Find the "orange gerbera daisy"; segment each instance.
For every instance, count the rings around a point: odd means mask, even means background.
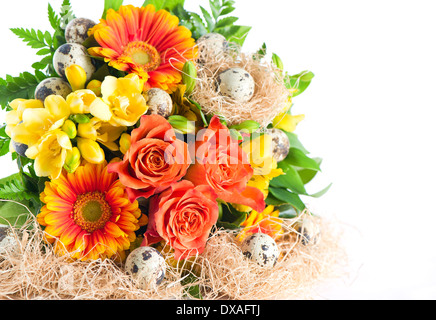
[[[98,165],[87,163],[78,168],[73,175],[64,171],[59,178],[46,182],[45,189],[40,198],[45,205],[37,216],[38,222],[45,227],[45,231],[48,242],[53,243],[55,252],[60,255],[70,255],[73,259],[84,260],[95,260],[99,258],[109,258],[128,249],[136,237],[135,233],[141,225],[146,225],[146,216],[141,217],[141,212],[136,201],[132,203],[128,199],[124,187],[118,179],[117,175],[108,173],[106,163]]]
[[[89,31],[89,35],[93,35],[101,47],[93,47],[88,49],[90,55],[104,58],[110,66],[125,72],[138,74],[145,83],[145,89],[157,87],[170,93],[176,90],[177,86],[182,80],[181,72],[184,64],[187,60],[192,60],[197,56],[197,51],[191,31],[183,26],[179,26],[179,18],[165,10],[156,11],[154,6],[150,4],[144,7],[137,7],[130,5],[121,6],[118,11],[111,9],[107,11],[106,20],[101,19],[99,24],[94,27]]]

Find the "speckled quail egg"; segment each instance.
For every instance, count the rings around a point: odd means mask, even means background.
[[[217,84],[220,94],[224,96],[228,97],[234,100],[239,103],[247,102],[253,97],[255,90],[255,82],[252,76],[245,70],[241,68],[230,68],[220,73],[217,78]]]
[[[51,95],[59,95],[66,99],[66,98],[72,91],[71,87],[68,82],[60,78],[52,77],[44,80],[36,87],[35,92],[35,98],[44,102],[47,97]]]
[[[290,149],[290,142],[288,136],[282,130],[278,129],[268,129],[265,133],[272,137],[272,153],[273,157],[277,162],[281,162],[282,161],[288,156]]]
[[[95,22],[89,19],[85,18],[76,18],[71,20],[66,27],[65,32],[65,38],[67,43],[73,43],[82,44],[88,37],[88,33],[89,29],[95,26],[97,24]]]
[[[172,115],[173,105],[172,100],[170,95],[162,89],[157,88],[153,88],[148,90],[145,96],[149,108],[147,113],[148,115],[153,114],[157,114],[167,118]]]
[[[59,47],[56,51],[53,58],[53,65],[58,75],[65,79],[66,79],[65,71],[67,67],[75,64],[81,66],[85,71],[87,75],[87,81],[89,81],[96,70],[95,66],[93,65],[92,60],[88,53],[86,48],[83,45],[75,43],[66,43]]]
[[[224,36],[218,33],[207,33],[201,37],[197,40],[197,44],[199,49],[199,57],[210,55],[215,57],[224,54],[228,49],[228,42]]]
[[[262,267],[269,268],[273,268],[277,262],[279,257],[279,250],[277,245],[274,239],[268,235],[261,233],[255,233],[244,240],[241,246],[241,250],[246,257],[255,262]]]
[[[0,254],[4,254],[10,252],[12,252],[16,250],[18,245],[16,238],[13,236],[12,231],[10,227],[5,225],[0,225]]]
[[[303,219],[297,222],[295,228],[297,232],[301,235],[301,243],[306,246],[310,245],[314,245],[318,243],[320,239],[321,234],[319,226],[313,219],[307,218],[303,218]]]
[[[132,275],[133,278],[141,289],[146,290],[158,285],[161,283],[165,276],[166,270],[166,264],[162,255],[155,249],[151,247],[139,247],[132,251],[128,256],[126,260],[125,267],[126,272]]]

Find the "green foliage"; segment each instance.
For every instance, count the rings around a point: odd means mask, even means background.
[[[315,76],[312,72],[308,71],[304,71],[296,75],[290,76],[287,74],[285,78],[285,84],[288,90],[289,89],[294,89],[297,91],[292,94],[293,98],[303,93],[308,88],[312,81]]]
[[[183,7],[184,5],[185,0],[147,0],[143,3],[143,7],[150,4],[155,5],[153,6],[158,10],[164,9],[170,12],[174,11],[176,7],[180,6]]]
[[[194,39],[197,39],[207,33],[213,33],[211,32],[222,34],[228,40],[242,46],[251,28],[247,26],[236,25],[236,22],[240,19],[237,17],[227,16],[235,10],[235,1],[229,0],[209,0],[210,12],[202,6],[200,6],[202,16],[198,13],[186,11],[181,3],[174,5],[172,12],[180,18],[182,24],[192,31]],[[180,1],[169,1],[172,2],[182,2]]]
[[[0,157],[1,157],[5,155],[9,152],[9,147],[11,139],[10,138],[6,133],[5,131],[6,127],[6,125],[4,125],[0,127]]]
[[[300,212],[306,208],[300,196],[306,196],[316,198],[323,196],[331,188],[331,184],[322,190],[314,194],[309,194],[306,190],[306,185],[314,179],[321,170],[322,158],[312,158],[308,156],[309,152],[307,150],[299,140],[297,135],[293,133],[287,133],[291,146],[288,156],[282,161],[278,163],[278,168],[282,169],[285,174],[271,180],[269,190],[269,195],[265,202],[269,205],[273,205],[277,206],[286,205],[290,205],[294,208],[296,212]]]
[[[222,214],[217,224],[217,227],[231,230],[239,228],[241,223],[244,222],[247,217],[247,213],[245,212],[240,212],[238,211],[231,205],[223,203],[222,206]]]
[[[36,215],[39,211],[41,204],[39,198],[39,194],[33,187],[29,187],[29,183],[27,174],[23,172],[19,172],[1,180],[0,181],[0,199],[13,201],[24,206],[32,213]],[[2,201],[0,208],[0,217],[12,223],[15,223],[22,218],[24,212],[23,210],[15,211],[11,211],[11,205],[6,206]]]
[[[201,292],[201,290],[199,284],[197,284],[199,279],[196,275],[191,272],[187,273],[182,279],[181,284],[184,288],[184,290],[186,298],[190,299],[194,299],[201,300],[203,299]]]
[[[5,79],[0,79],[0,105],[3,110],[7,110],[9,102],[19,98],[26,99],[33,99],[35,90],[39,83],[48,77],[48,76],[40,71],[36,70],[34,75],[28,72],[21,73],[18,77],[14,77],[7,75]]]
[[[105,0],[104,7],[104,12],[102,16],[102,19],[105,19],[106,17],[107,12],[109,9],[113,9],[113,10],[117,11],[123,3],[123,0]]]

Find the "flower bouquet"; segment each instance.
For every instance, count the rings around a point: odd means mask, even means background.
[[[102,18],[98,22],[76,16],[69,1],[65,0],[59,14],[48,4],[48,15],[53,31],[16,28],[10,29],[42,58],[31,66],[35,70],[0,79],[0,104],[5,113],[5,122],[0,131],[0,156],[10,154],[19,172],[0,180],[0,254],[0,296],[10,298],[34,297],[45,298],[198,298],[265,299],[302,294],[301,289],[319,279],[334,262],[331,253],[336,241],[323,226],[323,221],[308,210],[301,196],[320,197],[328,188],[310,196],[304,187],[320,172],[321,159],[311,157],[294,132],[303,115],[292,115],[293,99],[307,89],[315,75],[307,71],[290,76],[277,54],[268,57],[265,43],[256,53],[243,53],[243,43],[251,27],[236,25],[238,18],[229,15],[235,8],[232,0],[210,0],[210,10],[200,7],[202,15],[184,9],[184,0],[148,0],[140,7],[122,4],[122,0],[105,0]]]

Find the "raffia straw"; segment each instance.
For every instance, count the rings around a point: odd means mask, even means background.
[[[202,106],[202,111],[209,115],[213,115],[217,114],[223,117],[229,125],[238,124],[247,120],[254,120],[260,123],[262,127],[266,128],[278,114],[282,112],[287,105],[289,93],[284,84],[283,75],[270,64],[265,62],[259,54],[252,54],[242,53],[237,45],[232,45],[226,54],[209,54],[209,50],[202,50],[201,46],[207,46],[207,41],[199,45],[198,72],[196,88],[192,94],[192,98]],[[251,100],[245,103],[239,103],[228,97],[221,95],[216,84],[217,77],[221,72],[234,67],[242,68],[252,75],[256,84],[254,95]]]
[[[243,256],[234,232],[219,230],[212,234],[203,254],[199,255],[192,261],[186,262],[185,267],[197,273],[198,279],[196,283],[201,288],[204,299],[250,299],[254,300],[277,299],[310,298],[312,286],[336,275],[335,266],[343,263],[346,257],[338,243],[339,235],[332,231],[331,225],[321,219],[315,218],[322,230],[322,238],[316,246],[302,246],[300,236],[293,226],[300,218],[285,220],[283,227],[284,233],[277,242],[282,254],[280,260],[273,269],[263,269]],[[182,285],[185,275],[181,268],[168,267],[164,282],[159,287],[148,290],[140,290],[129,275],[124,272],[122,265],[109,259],[89,262],[74,261],[68,257],[60,257],[55,254],[52,247],[44,241],[44,232],[33,217],[21,229],[15,229],[14,234],[18,244],[16,250],[0,254],[0,299],[99,300],[126,300],[185,299],[184,285]]]

